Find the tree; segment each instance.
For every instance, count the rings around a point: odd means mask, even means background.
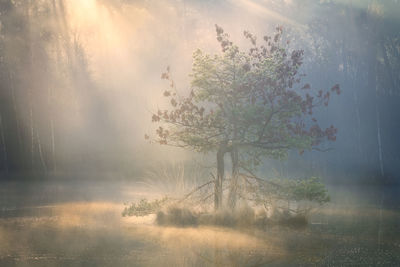
[[[274,37],[264,36],[262,45],[257,45],[257,37],[246,31],[244,35],[250,42],[251,48],[245,52],[231,42],[228,36],[220,26],[216,25],[217,39],[222,49],[222,54],[211,56],[199,50],[194,53],[190,92],[188,96],[178,96],[169,68],[161,76],[170,82],[170,88],[163,93],[169,100],[171,108],[163,110],[159,109],[152,117],[152,121],[160,124],[156,132],[156,141],[161,144],[186,148],[205,153],[212,152],[216,153],[217,167],[217,176],[215,182],[215,210],[222,207],[224,171],[224,155],[229,152],[232,163],[232,175],[229,188],[228,204],[233,210],[236,206],[239,173],[241,168],[248,169],[257,166],[264,157],[284,159],[290,150],[297,149],[301,154],[305,150],[318,149],[318,145],[324,140],[335,141],[337,129],[331,126],[323,130],[313,116],[314,107],[328,105],[331,91],[312,90],[310,84],[300,85],[303,75],[298,72],[302,64],[303,50],[290,50],[287,43],[282,42],[282,27],[277,27]],[[340,95],[339,85],[335,85],[330,90]]]
[[[95,84],[89,69],[89,62],[85,48],[77,36],[81,30],[77,28],[71,29],[67,14],[72,12],[72,3],[64,0],[57,1],[53,0],[33,1],[19,0],[0,0],[0,145],[0,172],[40,171],[44,173],[55,172],[72,167],[76,170],[76,149],[85,157],[89,154],[99,154],[93,151],[95,145],[89,148],[93,142],[88,139],[84,140],[80,138],[81,146],[73,150],[71,144],[76,144],[78,140],[70,137],[78,133],[83,137],[90,136],[86,133],[99,123],[95,118],[101,118],[103,122],[105,117],[98,114],[108,112],[100,103],[96,89],[100,87],[99,83]],[[70,122],[76,122],[78,117],[90,122],[81,125]],[[78,167],[89,165],[87,161]],[[107,129],[112,127],[101,127]]]

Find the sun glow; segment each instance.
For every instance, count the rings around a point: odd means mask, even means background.
[[[89,57],[93,73],[97,78],[108,77],[118,77],[122,69],[126,69],[127,59],[132,51],[134,51],[137,45],[135,41],[137,34],[137,29],[151,17],[145,9],[137,8],[131,5],[122,6],[115,8],[102,4],[95,0],[70,0],[68,4],[69,27],[79,40]],[[115,74],[109,68],[109,63],[112,59],[115,69],[119,71]]]
[[[231,0],[232,3],[248,10],[251,12],[258,14],[261,16],[266,16],[271,18],[277,21],[282,22],[295,27],[298,28],[304,29],[306,27],[305,26],[299,23],[294,20],[282,15],[277,12],[270,9],[266,7],[266,2],[265,4],[261,4],[251,0]],[[288,0],[284,2],[290,5],[291,1]]]

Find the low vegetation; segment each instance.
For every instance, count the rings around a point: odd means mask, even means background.
[[[122,213],[122,216],[145,216],[154,213],[158,212],[168,201],[168,197],[165,197],[161,199],[157,199],[153,201],[149,201],[146,199],[141,199],[139,202],[126,205]]]
[[[126,205],[122,213],[123,216],[146,216],[152,214],[157,214],[156,219],[157,224],[162,225],[173,225],[177,226],[200,225],[243,226],[254,226],[263,227],[269,224],[280,224],[298,226],[307,224],[307,218],[312,210],[321,206],[329,201],[327,190],[319,178],[315,177],[294,180],[286,179],[278,179],[264,180],[253,176],[253,182],[249,181],[248,177],[243,177],[241,185],[238,190],[240,198],[238,206],[235,210],[227,209],[221,209],[216,211],[212,211],[212,203],[207,202],[207,198],[209,190],[204,190],[204,186],[212,187],[213,181],[207,183],[194,189],[182,198],[175,199],[170,196],[159,199],[151,200],[145,199]]]

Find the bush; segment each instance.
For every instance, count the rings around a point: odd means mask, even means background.
[[[226,210],[222,210],[214,213],[212,217],[212,224],[220,226],[229,226],[231,227],[236,225],[236,219],[230,211]]]
[[[306,216],[301,214],[302,215],[296,215],[283,218],[278,221],[278,224],[281,225],[290,227],[295,228],[303,228],[307,226],[308,224],[308,220]]]
[[[316,177],[312,177],[307,179],[294,179],[296,180],[288,179],[276,179],[272,180],[276,187],[275,192],[272,192],[272,195],[279,199],[284,199],[290,201],[307,201],[314,202],[319,204],[323,204],[330,201],[330,198],[324,184],[322,183],[320,178]]]
[[[161,210],[163,206],[167,203],[169,199],[167,197],[163,197],[165,198],[159,200],[157,199],[155,200],[150,202],[146,199],[142,199],[137,203],[132,203],[123,209],[122,216],[146,216],[150,214],[154,214]]]
[[[198,217],[198,216],[188,209],[175,206],[170,206],[167,210],[166,212],[160,211],[157,214],[156,221],[158,225],[164,225],[185,226],[190,226],[197,225]]]
[[[247,205],[241,205],[237,210],[237,211],[233,213],[236,225],[240,227],[252,226],[255,222],[255,214],[254,209],[250,207]]]
[[[288,218],[297,215],[307,216],[311,210],[330,201],[330,198],[327,190],[324,184],[322,183],[320,178],[314,177],[306,179],[279,179],[265,180],[264,182],[252,187],[251,192],[254,196],[255,204],[262,206],[267,210],[271,211],[274,213],[279,213],[280,217],[285,216]]]
[[[307,225],[307,217],[312,208],[315,208],[315,204],[321,205],[329,201],[329,197],[326,188],[319,178],[313,177],[303,180],[276,179],[256,184],[251,191],[244,192],[245,197],[254,196],[250,201],[256,206],[261,206],[264,212],[255,214],[253,206],[249,206],[247,200],[243,201],[239,207],[234,211],[228,210],[220,210],[214,213],[204,213],[196,212],[188,208],[188,201],[184,202],[187,207],[183,206],[183,201],[174,200],[164,197],[163,199],[150,201],[143,199],[136,203],[131,204],[125,208],[122,214],[124,216],[145,216],[151,214],[156,214],[156,224],[161,225],[190,226],[201,224],[204,225],[214,225],[232,227],[244,227],[255,226],[263,228],[268,225],[274,225],[278,224],[298,227]],[[272,214],[267,215],[267,211],[272,211]]]

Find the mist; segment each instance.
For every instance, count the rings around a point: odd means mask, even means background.
[[[101,266],[162,266],[164,261],[177,266],[250,266],[274,264],[278,266],[365,264],[392,266],[399,264],[399,238],[400,112],[400,4],[397,0],[379,1],[305,0],[64,0],[0,0],[0,266],[71,266],[88,264]],[[234,138],[228,137],[223,144],[229,148],[218,159],[219,146],[197,148],[194,139],[200,130],[179,135],[179,146],[159,133],[158,115],[163,120],[175,107],[165,98],[169,89],[181,97],[192,95],[200,83],[196,84],[196,53],[198,49],[211,57],[225,53],[222,38],[227,38],[242,51],[250,51],[254,45],[246,33],[256,36],[257,46],[280,31],[279,39],[288,55],[299,49],[304,53],[296,75],[301,75],[301,83],[328,93],[329,105],[316,105],[304,127],[317,121],[322,129],[333,127],[338,130],[331,136],[320,130],[318,138],[327,138],[327,142],[292,141],[287,151],[274,150],[266,156],[240,149],[235,164]],[[292,230],[292,211],[305,204],[296,197],[287,201],[287,210],[273,216],[277,203],[295,191],[289,187],[303,185],[308,181],[313,189],[323,185],[324,200],[304,217],[306,228]],[[237,194],[237,208],[229,209],[233,180],[248,170],[252,171],[236,183],[244,188],[250,184],[251,190],[289,190],[268,204],[260,224],[260,196],[252,197]],[[120,216],[131,207],[134,215],[144,202],[157,210],[144,216]],[[216,101],[201,106],[212,115],[222,104]],[[378,251],[375,258],[366,263],[360,260],[374,250]],[[80,247],[76,231],[84,231],[85,241]],[[241,222],[240,216],[255,218],[250,222]],[[340,261],[340,253],[346,254],[351,260]],[[309,94],[304,90],[298,93],[304,100]],[[317,187],[311,184],[313,177],[319,178]],[[177,125],[167,129],[179,134]],[[20,244],[10,241],[18,238],[24,241]],[[217,179],[221,179],[219,199]],[[62,240],[68,240],[72,245],[65,246]],[[255,187],[245,179],[254,179]],[[165,255],[157,260],[151,255]],[[336,83],[341,95],[335,94]],[[345,239],[350,240],[341,251]],[[365,247],[356,240],[365,240]],[[284,123],[296,122],[291,118]]]

